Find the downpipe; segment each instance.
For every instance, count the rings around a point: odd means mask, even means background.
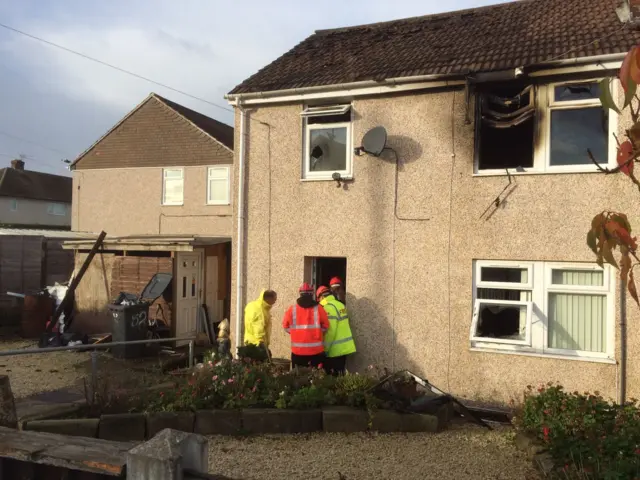
[[[237,203],[238,207],[237,228],[236,253],[236,322],[235,326],[236,348],[236,356],[238,349],[243,345],[243,316],[244,280],[243,276],[244,264],[244,237],[245,205],[244,198],[246,142],[246,113],[238,99],[237,107],[240,113],[240,136],[238,166],[238,188]]]

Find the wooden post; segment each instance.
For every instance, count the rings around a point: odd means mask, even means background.
[[[77,274],[70,283],[64,298],[56,310],[52,319],[46,330],[49,334],[55,326],[56,325],[61,314],[73,298],[75,290],[86,272],[93,258],[102,244],[103,241],[106,236],[106,232],[102,231],[98,237],[94,245],[87,256],[83,264]]]
[[[18,425],[14,397],[11,390],[10,381],[9,377],[6,375],[0,375],[0,426],[12,428],[16,429]]]

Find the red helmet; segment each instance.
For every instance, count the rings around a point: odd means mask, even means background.
[[[313,288],[311,285],[306,282],[302,284],[299,289],[299,293],[313,293]]]
[[[333,287],[338,286],[342,286],[343,284],[342,280],[338,277],[332,277],[330,281],[330,286]]]
[[[328,287],[324,286],[320,286],[317,290],[316,293],[316,297],[319,298],[326,293],[330,293],[330,289]]]

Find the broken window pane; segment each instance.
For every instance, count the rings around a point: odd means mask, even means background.
[[[600,163],[608,163],[608,110],[598,107],[555,110],[551,110],[551,133],[550,166],[587,165],[592,163],[587,152],[588,148]]]
[[[509,305],[493,304],[486,302],[479,302],[477,316],[478,314],[475,336],[492,339],[513,340],[526,341],[527,313],[528,306],[524,305]]]
[[[522,88],[522,85],[510,85],[491,89],[484,92],[479,92],[479,99],[478,158],[478,170],[516,168],[533,168],[534,152],[534,91],[532,87]]]
[[[502,267],[482,267],[481,270],[480,280],[483,282],[496,282],[521,283],[528,283],[528,269],[524,268]]]
[[[323,128],[313,129],[309,131],[310,138],[309,153],[309,170],[312,172],[333,172],[346,170],[347,166],[347,127],[338,127],[336,128]]]
[[[556,86],[554,91],[555,102],[573,101],[599,99],[600,95],[600,89],[598,83],[584,83],[582,84],[572,84]]]

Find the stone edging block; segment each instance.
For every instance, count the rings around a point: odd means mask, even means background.
[[[90,419],[71,419],[49,420],[34,420],[23,423],[23,430],[35,431],[73,436],[89,437],[96,438],[100,421],[98,418]]]
[[[160,431],[168,428],[169,429],[190,433],[194,432],[195,414],[192,412],[158,412],[156,413],[149,413],[146,417],[146,428],[147,438],[152,438]]]
[[[282,433],[308,433],[322,430],[323,416],[321,410],[298,410],[276,409],[246,409],[242,411],[242,421],[244,432],[255,434]]]
[[[242,433],[242,410],[216,409],[214,410],[200,410],[195,413],[195,421],[194,432],[203,435],[238,435]]]
[[[116,441],[144,441],[146,437],[146,418],[145,414],[139,413],[129,413],[125,414],[114,414],[102,415],[100,418],[100,423],[98,431],[98,437],[102,439]]]

